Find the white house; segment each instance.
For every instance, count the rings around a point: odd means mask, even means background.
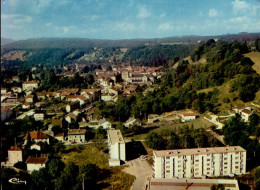
[[[68,141],[71,143],[84,143],[86,141],[85,137],[86,133],[86,129],[70,129],[68,132]]]
[[[22,109],[30,109],[31,105],[29,102],[26,102],[22,104]]]
[[[184,149],[153,151],[154,161],[154,178],[200,178],[204,176],[212,177],[241,175],[246,173],[246,150],[239,146],[232,146],[228,147],[219,147]]]
[[[41,143],[35,143],[31,145],[30,148],[31,150],[35,149],[39,151],[41,151]]]
[[[108,130],[108,145],[110,157],[109,162],[109,166],[120,166],[120,161],[125,161],[126,159],[126,153],[125,142],[121,133],[120,130]]]
[[[26,81],[22,84],[23,90],[32,90],[36,88],[38,88],[38,83],[35,81]]]
[[[8,151],[8,162],[12,165],[13,165],[18,162],[21,161],[23,161],[23,154],[22,149],[16,146],[11,146],[11,147]]]
[[[44,113],[36,113],[34,114],[34,118],[36,121],[40,121],[38,120],[43,121],[44,119]]]
[[[135,125],[133,124],[137,121],[134,117],[131,117],[123,124],[127,127],[131,127],[129,126]]]
[[[99,121],[99,127],[102,127],[104,129],[111,129],[112,125],[109,121],[107,121],[104,119],[103,119]]]
[[[248,109],[243,109],[241,112],[241,118],[246,122],[250,121],[249,120],[249,118],[253,113],[254,112]]]
[[[47,142],[45,143],[49,144],[49,136],[48,136],[45,134],[39,131],[32,131],[28,132],[24,138],[24,140],[25,142],[23,143],[27,144],[28,140],[31,139],[29,140],[36,142],[34,143],[43,142]]]
[[[191,121],[196,119],[196,114],[194,113],[182,113],[181,116],[181,121],[184,122]]]
[[[42,154],[40,155],[42,156],[38,157],[29,156],[27,160],[26,159],[27,169],[30,173],[31,172],[35,170],[38,170],[45,167],[46,165],[47,160],[48,162],[48,154]]]

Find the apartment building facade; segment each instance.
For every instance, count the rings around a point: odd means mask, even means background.
[[[171,150],[155,151],[153,152],[154,160],[154,178],[199,178],[207,176],[209,177],[226,176],[231,176],[238,175],[246,173],[246,150],[239,146],[232,146],[230,147],[223,147],[205,148],[183,149]]]
[[[125,161],[126,159],[126,155],[125,142],[122,135],[120,130],[108,130],[108,145],[110,157],[109,164],[111,166],[118,166],[120,165],[120,161]]]

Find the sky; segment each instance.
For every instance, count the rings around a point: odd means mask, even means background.
[[[200,35],[205,36],[214,35],[231,34],[243,32],[260,32],[260,0],[1,0],[1,37],[17,40],[32,38],[51,37],[75,37],[97,39],[123,39],[146,38],[158,38],[174,36],[195,35]]]

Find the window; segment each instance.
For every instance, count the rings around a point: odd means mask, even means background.
[[[181,172],[183,170],[179,169],[178,168],[178,172]]]

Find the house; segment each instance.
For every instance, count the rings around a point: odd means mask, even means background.
[[[46,165],[47,160],[48,162],[48,154],[42,154],[40,155],[42,156],[38,157],[29,156],[27,160],[26,159],[27,169],[30,173],[31,172],[35,170],[38,170],[45,167]]]
[[[72,102],[67,105],[66,106],[66,110],[67,112],[71,112],[76,109],[80,108],[80,102],[79,101],[75,101],[73,102]]]
[[[39,131],[31,131],[29,132],[25,135],[24,140],[25,141],[24,144],[27,144],[28,140],[31,139],[29,140],[36,142],[34,143],[43,142],[49,144],[49,137],[45,134]]]
[[[36,92],[37,97],[40,101],[40,99],[45,100],[46,98],[46,91],[41,91],[43,92]]]
[[[25,102],[33,103],[34,101],[34,95],[27,95],[25,98]]]
[[[120,166],[120,162],[126,160],[126,153],[125,142],[122,135],[120,130],[108,130],[107,133],[108,131],[107,137],[108,135],[108,145],[110,157],[109,162],[109,166]]]
[[[5,120],[9,119],[12,114],[12,111],[11,107],[1,107],[1,121],[5,121]]]
[[[24,91],[27,90],[32,90],[36,88],[38,88],[38,83],[35,81],[25,81],[22,85],[22,87]]]
[[[77,118],[77,115],[73,113],[70,113],[65,116],[65,120],[69,123],[70,123],[74,120],[75,122]]]
[[[17,76],[12,76],[12,80],[18,82],[19,82],[19,77]]]
[[[102,127],[104,129],[111,129],[112,125],[112,124],[104,119],[101,120],[97,123],[99,123],[99,127]]]
[[[117,95],[110,94],[106,93],[107,94],[102,94],[101,96],[101,100],[105,101],[106,102],[111,101],[115,101],[115,100],[117,96]]]
[[[34,115],[34,119],[37,121],[43,121],[44,119],[44,113],[35,113]]]
[[[26,101],[23,105],[22,103],[22,109],[30,109],[31,107],[31,103],[27,102]]]
[[[88,109],[86,113],[86,120],[90,122],[92,122],[94,119],[94,111],[95,113],[94,109]]]
[[[208,177],[231,176],[237,175],[241,175],[246,173],[246,150],[239,146],[231,146],[227,147],[217,147],[201,148],[183,149],[167,150],[153,151],[154,165],[154,178],[200,178],[204,176]]]
[[[123,124],[127,127],[131,127],[129,126],[135,125],[133,124],[137,121],[134,117],[131,117]]]
[[[86,141],[85,137],[86,133],[86,129],[70,129],[68,132],[68,141],[73,144],[74,143],[84,143]]]
[[[61,94],[57,92],[47,92],[46,95],[49,99],[54,98],[60,98],[60,96]]]
[[[20,87],[13,87],[10,89],[14,92],[21,93],[22,92],[22,88]]]
[[[1,94],[6,94],[7,92],[7,88],[1,88]]]
[[[42,107],[43,107],[47,104],[44,102],[38,102],[34,105],[39,108]]]
[[[79,95],[68,95],[67,97],[66,95],[66,100],[71,102],[78,101],[79,101],[80,105],[81,106],[87,103],[88,101],[88,100],[85,96]]]
[[[182,113],[181,116],[181,122],[185,122],[195,120],[196,118],[196,114],[194,113]]]
[[[250,121],[249,120],[249,118],[253,113],[254,112],[248,109],[244,109],[240,112],[242,113],[240,114],[242,119],[246,122]]]
[[[41,147],[42,143],[40,141],[39,143],[35,143],[30,146],[31,151],[32,150],[34,149],[40,151],[41,151]]]
[[[60,141],[63,142],[64,142],[64,133],[59,133],[55,135],[54,138],[55,138]]]
[[[22,149],[17,146],[11,146],[11,147],[8,151],[8,162],[12,165],[13,165],[18,162],[21,161],[23,161],[23,153]]]

